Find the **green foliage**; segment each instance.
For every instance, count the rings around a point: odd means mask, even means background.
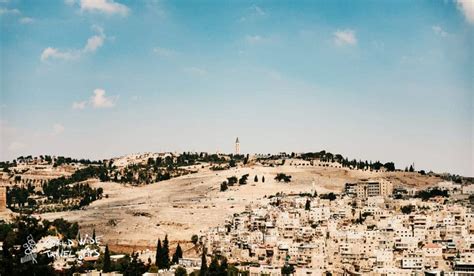
[[[227,182],[225,181],[221,183],[220,187],[220,191],[223,192],[227,190],[228,188]]]
[[[199,273],[199,276],[206,276],[208,271],[207,261],[206,256],[206,248],[203,248],[202,254],[201,257],[201,265]]]
[[[104,255],[102,271],[105,272],[111,272],[111,263],[110,254],[109,250],[108,245],[106,245]]]
[[[172,262],[174,264],[178,264],[180,258],[181,259],[183,256],[183,252],[181,248],[179,242],[176,248],[174,255],[173,253]]]
[[[276,177],[275,176],[275,180],[279,182],[284,181],[286,183],[290,182],[291,180],[291,176],[287,175],[283,173],[278,173]]]
[[[322,199],[326,199],[332,201],[333,201],[337,198],[336,194],[332,193],[334,192],[329,192],[331,193],[321,194],[319,197]]]
[[[408,214],[412,213],[415,209],[415,206],[410,204],[411,205],[402,206],[401,208],[401,212],[404,214]]]
[[[284,275],[291,275],[295,272],[295,268],[291,265],[285,264],[281,269],[281,274]]]
[[[191,241],[194,245],[196,245],[199,239],[198,235],[194,234],[193,236],[192,234]]]
[[[447,190],[442,190],[438,188],[432,188],[434,189],[430,189],[419,191],[415,196],[415,197],[420,198],[425,201],[430,199],[434,197],[449,197],[449,194]]]
[[[247,184],[247,181],[249,174],[246,174],[242,176],[241,177],[239,180],[239,185],[243,185]]]
[[[236,176],[232,176],[232,177],[227,178],[228,186],[232,186],[237,183],[238,180]]]
[[[187,274],[187,273],[186,269],[180,266],[178,266],[175,271],[175,276],[186,276]]]

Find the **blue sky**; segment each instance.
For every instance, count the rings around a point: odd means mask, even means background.
[[[90,158],[106,158],[129,153],[149,151],[210,151],[231,152],[236,135],[240,137],[242,151],[248,153],[319,151],[323,149],[360,159],[394,161],[400,169],[414,162],[418,169],[474,175],[473,56],[474,4],[471,0],[419,1],[158,1],[93,0],[38,1],[0,0],[1,99],[1,159],[5,161],[24,154],[48,154]]]

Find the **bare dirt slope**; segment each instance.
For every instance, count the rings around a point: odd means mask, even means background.
[[[410,185],[431,185],[437,183],[441,180],[433,177],[420,176],[414,173],[381,173],[348,170],[339,168],[282,166],[276,167],[267,167],[255,165],[251,167],[238,168],[222,171],[210,171],[206,169],[197,173],[145,186],[138,187],[126,186],[116,183],[94,183],[93,186],[103,188],[108,197],[94,202],[83,210],[42,214],[42,217],[47,219],[64,218],[71,221],[77,221],[80,225],[82,234],[92,233],[93,227],[101,238],[114,248],[133,247],[139,248],[154,247],[158,238],[163,238],[167,233],[171,241],[189,241],[192,235],[223,223],[228,216],[234,213],[243,211],[246,205],[252,202],[266,202],[265,196],[273,195],[279,192],[291,193],[312,192],[314,183],[314,188],[319,194],[331,191],[338,192],[342,191],[344,183],[369,178],[384,178],[391,179],[395,184],[406,183]],[[248,185],[230,187],[227,192],[219,192],[220,185],[226,178],[234,175],[238,177],[248,173]],[[292,176],[292,183],[279,183],[274,180],[275,174],[282,172]],[[255,175],[259,177],[259,182],[254,182]],[[266,179],[265,183],[260,182],[263,175]]]

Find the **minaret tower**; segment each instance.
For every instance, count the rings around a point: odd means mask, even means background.
[[[236,155],[240,155],[240,144],[239,139],[237,136],[235,143],[235,153]]]

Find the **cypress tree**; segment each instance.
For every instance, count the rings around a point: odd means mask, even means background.
[[[173,264],[177,264],[179,263],[179,259],[182,258],[183,253],[181,248],[179,244],[178,244],[174,254],[173,253],[172,262]]]
[[[208,266],[207,268],[206,252],[206,248],[203,248],[203,250],[201,258],[201,267],[199,272],[199,276],[206,276],[207,274]]]
[[[211,276],[217,276],[217,275],[219,271],[219,264],[218,260],[216,256],[214,256],[211,261],[210,266],[209,264],[208,275]]]
[[[218,273],[219,276],[227,276],[228,266],[227,259],[224,257],[223,257],[220,263],[220,265]]]
[[[266,177],[262,176],[262,180],[261,180],[263,184],[265,182],[265,178]]]
[[[162,240],[158,239],[156,253],[155,261],[155,265],[159,268],[162,268],[162,257],[161,255],[163,250],[162,249],[161,241]]]
[[[166,234],[164,241],[163,242],[163,250],[162,254],[163,262],[163,268],[169,269],[170,267],[169,249],[169,242]]]
[[[110,254],[109,250],[108,245],[106,245],[104,255],[103,266],[102,270],[104,273],[112,271],[111,270],[111,263]]]

